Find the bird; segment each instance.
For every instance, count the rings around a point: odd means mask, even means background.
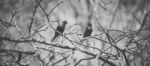
[[[83,39],[84,38],[91,36],[92,32],[93,32],[93,30],[91,22],[88,22],[87,26],[83,35]]]
[[[56,28],[55,34],[52,40],[50,41],[52,42],[61,34],[59,33],[63,33],[65,29],[65,27],[68,22],[65,20],[64,20],[62,24],[63,25],[58,25]]]

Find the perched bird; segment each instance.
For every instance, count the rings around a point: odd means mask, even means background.
[[[88,22],[86,29],[84,33],[83,38],[91,36],[93,30],[91,22]]]
[[[67,25],[67,21],[63,21],[62,25],[58,25],[56,29],[55,34],[51,42],[53,42],[60,34],[61,33],[63,33],[65,29],[66,23]],[[59,31],[60,33],[58,33]]]

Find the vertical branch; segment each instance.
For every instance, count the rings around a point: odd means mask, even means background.
[[[130,66],[130,64],[125,53],[125,51],[122,51],[122,53],[127,64],[127,66]]]
[[[142,22],[141,27],[137,33],[138,33],[142,30],[148,27],[146,25],[148,24],[145,22],[148,22],[147,19],[149,15],[150,11],[148,11],[144,17],[143,21]]]
[[[21,52],[18,52],[18,58],[16,62],[18,65],[21,65],[20,60],[21,62],[22,56]]]
[[[36,12],[37,12],[37,9],[39,5],[42,1],[43,0],[37,1],[39,0],[36,0],[36,4],[37,3],[34,7],[33,13],[31,19],[29,26],[29,37],[30,35],[32,26]]]

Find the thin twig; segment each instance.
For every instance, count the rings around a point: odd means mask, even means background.
[[[96,57],[92,57],[88,58],[80,59],[74,66],[80,65],[78,64],[85,60],[95,59],[94,58]]]
[[[69,55],[65,57],[52,64],[51,66],[54,66],[59,63],[68,58],[70,55]]]
[[[64,2],[65,1],[62,1],[56,5],[48,14],[49,16],[54,10],[54,9]]]
[[[39,4],[43,1],[41,0],[40,1],[36,0],[37,1],[39,1],[35,3],[37,3],[34,7],[33,13],[31,19],[30,23],[28,29],[29,27],[29,37],[31,32],[33,21],[34,23],[34,18],[37,11]]]

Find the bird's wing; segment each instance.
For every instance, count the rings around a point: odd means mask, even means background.
[[[59,26],[58,28],[57,26],[57,31],[60,31],[58,32],[63,33],[65,28],[64,26]]]
[[[92,36],[91,35],[92,31],[93,31],[92,27],[88,26],[85,31],[84,34],[83,38],[84,37]]]
[[[55,34],[51,42],[53,42],[56,39],[56,37],[58,37],[59,36],[59,33],[58,32],[60,32],[61,29],[60,26],[58,26],[56,28]],[[57,31],[59,31],[57,32]]]
[[[57,37],[60,35],[58,32],[63,33],[65,29],[65,25],[59,25],[57,26],[55,34],[53,38],[52,41],[54,41],[56,37]],[[59,31],[57,32],[57,31]]]

